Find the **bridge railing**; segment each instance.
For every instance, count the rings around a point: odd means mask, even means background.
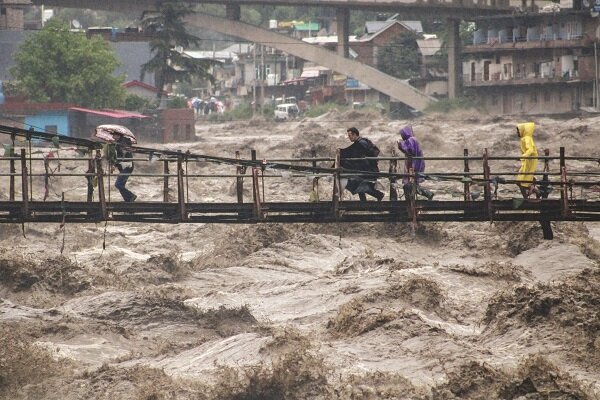
[[[129,185],[143,191],[138,198],[139,202],[176,205],[177,217],[185,221],[197,208],[194,204],[218,204],[231,203],[240,205],[251,204],[253,217],[260,219],[268,208],[267,203],[282,202],[330,202],[335,216],[339,212],[341,203],[351,200],[344,192],[343,179],[360,176],[369,178],[387,186],[390,201],[402,200],[404,183],[418,184],[436,192],[436,200],[460,197],[463,202],[484,201],[490,215],[494,214],[493,201],[520,196],[517,185],[529,186],[533,178],[531,198],[560,199],[561,213],[569,213],[569,201],[600,198],[600,161],[593,157],[567,157],[562,147],[558,155],[551,156],[547,149],[543,155],[529,158],[538,160],[538,169],[531,179],[520,180],[517,164],[522,157],[492,156],[486,148],[481,155],[472,156],[466,148],[460,157],[423,157],[427,164],[426,172],[418,173],[404,166],[410,159],[392,154],[387,157],[377,157],[380,172],[354,171],[341,168],[339,150],[336,157],[319,157],[313,152],[311,157],[270,159],[261,157],[253,150],[245,160],[238,151],[232,159],[157,149],[133,147],[134,157],[123,161],[133,161],[136,165]],[[0,184],[4,189],[0,200],[19,202],[26,216],[31,202],[72,201],[98,204],[104,219],[112,212],[117,212],[112,205],[121,201],[114,184],[116,179],[112,163],[102,155],[98,143],[67,147],[50,138],[51,147],[32,145],[32,136],[21,142],[15,141],[14,134],[10,143],[4,145],[4,154],[0,159]],[[420,203],[415,190],[407,200],[416,215]]]

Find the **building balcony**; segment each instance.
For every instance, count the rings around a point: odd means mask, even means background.
[[[522,50],[543,49],[570,48],[576,48],[589,47],[593,45],[593,41],[586,37],[579,37],[568,40],[563,39],[547,40],[542,39],[538,40],[517,40],[504,42],[496,41],[487,41],[489,42],[473,45],[465,46],[462,50],[463,54],[467,53],[471,54],[476,53],[505,52]]]
[[[526,85],[538,85],[560,83],[568,83],[592,81],[594,76],[581,76],[576,72],[573,74],[566,74],[562,76],[552,74],[546,75],[538,74],[530,74],[526,75],[522,74],[508,75],[497,73],[486,75],[482,73],[475,73],[474,76],[467,74],[463,76],[463,87],[494,87],[503,86]]]

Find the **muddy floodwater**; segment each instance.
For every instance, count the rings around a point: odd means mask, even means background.
[[[600,399],[600,222],[553,222],[554,241],[544,240],[538,222],[472,222],[422,223],[415,229],[406,223],[277,224],[234,225],[218,224],[144,224],[111,222],[94,224],[0,224],[0,399],[239,399]],[[526,120],[509,117],[492,118],[469,112],[425,116],[409,121],[393,120],[369,111],[331,112],[320,117],[289,122],[238,121],[215,125],[197,122],[197,141],[164,147],[233,158],[237,149],[248,159],[253,148],[261,159],[280,159],[335,156],[335,149],[349,145],[345,129],[353,125],[380,147],[384,155],[391,155],[401,127],[410,122],[426,156],[462,156],[465,148],[473,155],[519,156],[515,125]],[[534,139],[541,154],[546,147],[555,156],[563,145],[568,155],[600,158],[600,116],[559,120],[537,117]],[[185,167],[201,176],[187,182],[189,202],[237,202],[235,178],[219,178],[215,175],[235,174],[235,165],[194,162]],[[265,201],[309,201],[313,176],[266,170]],[[84,200],[86,183],[75,177],[52,177],[48,199]],[[162,201],[162,178],[133,176],[128,185],[141,201]],[[436,201],[462,199],[463,183],[455,179],[425,180]],[[428,172],[462,172],[463,161],[427,161]],[[568,161],[569,171],[599,172],[599,162]],[[161,174],[162,163],[138,161],[136,174]],[[600,185],[574,189],[577,198],[600,199]],[[498,198],[519,198],[518,187],[508,184],[497,187]],[[517,171],[518,160],[493,162],[492,171]],[[331,199],[332,178],[320,178],[319,198]],[[33,181],[34,198],[42,199],[45,185],[42,177]],[[0,200],[8,200],[8,181],[2,176]],[[380,178],[379,186],[388,196],[390,183]],[[244,197],[251,200],[251,183],[246,181]],[[60,168],[76,171],[81,167],[65,162]],[[113,186],[110,201],[121,201]],[[60,155],[75,156],[74,150],[62,149]],[[481,163],[472,162],[472,170],[481,169]],[[380,170],[387,171],[387,162],[380,162]],[[556,172],[557,160],[549,165]]]

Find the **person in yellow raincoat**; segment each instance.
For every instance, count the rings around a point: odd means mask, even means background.
[[[524,158],[527,157],[537,157],[538,155],[537,149],[533,140],[533,136],[535,125],[532,121],[525,123],[521,123],[517,125],[517,133],[520,139],[521,159],[521,164],[517,178],[519,187],[524,198],[528,198],[535,190],[533,183],[534,175],[538,161],[537,159]]]

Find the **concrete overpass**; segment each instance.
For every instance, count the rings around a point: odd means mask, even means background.
[[[244,5],[297,6],[327,7],[339,9],[367,9],[373,11],[391,11],[400,13],[404,15],[415,15],[422,16],[428,14],[434,14],[442,18],[454,18],[469,19],[476,16],[488,15],[513,11],[509,0],[188,0],[188,4],[218,4],[230,7],[238,7]],[[156,7],[157,0],[32,0],[32,4],[49,6],[73,8],[83,8],[122,12],[138,12],[142,10],[150,10]]]
[[[187,22],[193,25],[221,33],[243,38],[259,43],[266,43],[269,47],[273,47],[303,59],[311,61],[345,75],[350,76],[371,87],[383,93],[416,109],[421,110],[434,100],[403,81],[386,74],[372,67],[344,57],[318,46],[312,45],[296,39],[237,21],[230,20],[202,14],[196,14],[187,18]]]
[[[434,13],[440,17],[448,17],[448,52],[449,98],[458,97],[460,80],[459,39],[459,19],[469,19],[477,16],[510,12],[509,0],[267,0],[188,0],[189,4],[225,4],[227,19],[201,14],[196,14],[188,18],[188,23],[198,27],[260,43],[264,43],[272,47],[329,68],[337,72],[354,78],[383,93],[416,109],[422,110],[435,99],[421,92],[404,82],[381,72],[374,68],[349,59],[349,31],[350,9],[365,9],[397,12],[406,17],[420,17]],[[322,48],[239,21],[241,15],[240,6],[257,4],[276,6],[291,6],[296,5],[335,8],[337,17],[338,51],[337,55]],[[156,9],[156,0],[32,0],[33,4],[59,7],[82,8],[121,12],[138,13]]]

